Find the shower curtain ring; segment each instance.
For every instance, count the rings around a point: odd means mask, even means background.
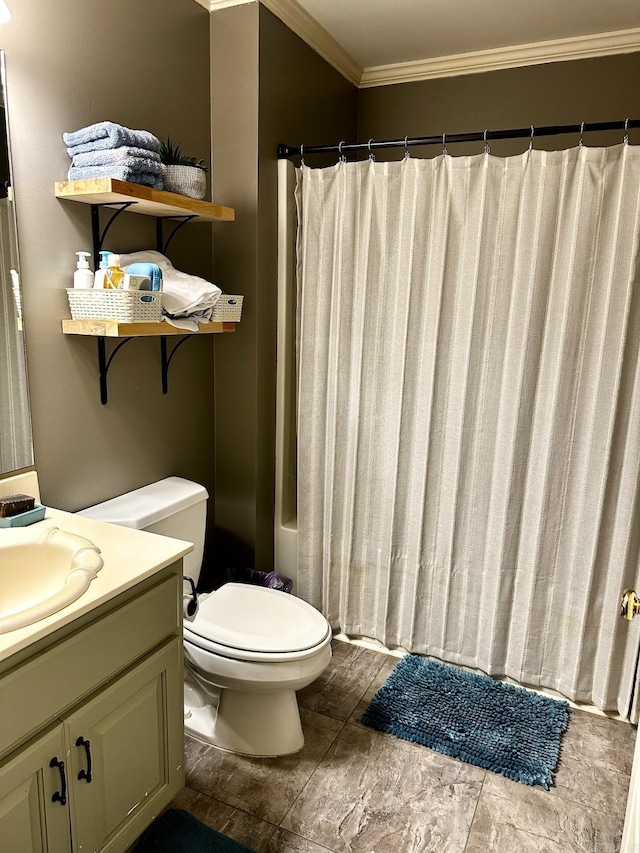
[[[371,143],[374,141],[372,137],[368,142],[369,158],[370,161],[375,161],[375,156],[372,151],[371,148]]]
[[[625,134],[623,139],[624,145],[628,145],[629,141],[628,128],[628,126],[630,119],[628,116],[625,120],[624,126]]]
[[[408,146],[408,138],[409,137],[405,136],[404,143],[405,148],[404,159],[409,159],[411,156]]]
[[[442,138],[443,151],[443,155],[447,155],[448,153],[446,146],[446,133],[443,133]]]
[[[530,136],[529,150],[530,152],[533,148],[533,141],[535,129],[533,125],[531,125],[530,128]]]
[[[579,147],[582,148],[583,146],[583,137],[585,124],[584,120],[581,124],[580,129],[580,134]]]
[[[304,153],[304,146],[302,143],[300,146],[301,162],[300,166],[305,166]]]
[[[344,143],[344,140],[339,143],[338,147],[339,153],[339,162],[346,162],[346,154],[345,156],[342,150],[342,147]]]
[[[489,144],[488,143],[487,139],[488,129],[485,129],[483,136],[484,142],[484,153],[486,154],[490,154],[491,149]]]

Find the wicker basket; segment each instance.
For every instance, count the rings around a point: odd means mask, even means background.
[[[137,322],[160,322],[162,311],[162,292],[146,291],[103,289],[72,289],[67,289],[67,293],[72,319],[90,319],[113,320],[126,323]]]
[[[241,319],[243,300],[245,298],[241,295],[235,295],[221,294],[213,309],[211,322],[239,322]]]

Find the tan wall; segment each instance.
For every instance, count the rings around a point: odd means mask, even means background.
[[[265,8],[260,6],[260,116],[259,244],[260,260],[258,271],[259,310],[262,318],[258,339],[258,359],[264,370],[258,389],[259,422],[264,425],[258,443],[260,477],[257,492],[257,537],[256,560],[258,566],[271,567],[273,558],[275,451],[275,429],[277,266],[277,148],[279,143],[296,144],[308,139],[352,138],[356,132],[357,90]],[[316,158],[317,166],[336,161],[332,156],[327,162]]]
[[[61,335],[61,320],[69,315],[64,288],[72,282],[75,250],[91,249],[89,206],[57,201],[53,196],[53,181],[65,179],[69,161],[60,134],[105,119],[180,139],[186,152],[209,159],[210,142],[208,13],[192,0],[107,0],[103,3],[69,0],[63,3],[10,3],[13,19],[0,28],[0,45],[6,52],[9,104],[14,160],[35,457],[44,502],[71,511],[173,473],[213,485],[213,343],[210,338],[188,341],[171,364],[168,397],[161,392],[159,339],[130,341],[117,355],[109,372],[109,404],[102,407],[99,399],[96,340]],[[205,275],[212,273],[212,238],[210,225],[194,225],[183,228],[169,250],[176,266]],[[108,236],[107,247],[121,251],[154,247],[155,220],[124,213]]]
[[[229,228],[218,226],[214,230],[216,280],[226,292],[244,294],[243,317],[234,334],[218,342],[215,361],[216,434],[216,525],[234,537],[231,549],[235,566],[253,566],[253,547],[255,540],[255,493],[257,473],[256,444],[257,418],[256,402],[258,371],[256,360],[257,310],[256,287],[258,260],[257,225],[258,181],[259,20],[257,4],[247,4],[211,13],[211,86],[213,185],[215,198],[236,208],[236,220]],[[227,540],[217,535],[215,550],[217,563],[226,564]]]
[[[214,185],[217,198],[236,205],[237,219],[231,236],[218,227],[215,238],[216,277],[227,291],[246,294],[243,321],[233,340],[219,342],[216,353],[216,523],[218,528],[217,555],[221,567],[255,565],[259,569],[272,569],[275,443],[275,366],[277,287],[277,144],[316,139],[354,137],[356,130],[356,89],[266,9],[255,3],[213,12],[211,19],[212,98]]]
[[[640,116],[640,92],[637,82],[640,77],[640,53],[498,71],[460,77],[386,86],[360,90],[358,106],[358,140],[399,138],[447,133],[482,131],[486,128],[495,129],[614,120]],[[492,142],[492,153],[501,156],[517,153],[525,149],[528,143],[523,140]],[[578,137],[560,136],[535,140],[536,147],[554,149],[577,143]],[[614,144],[623,140],[620,132],[585,135],[585,144],[596,145]],[[482,143],[450,145],[450,153],[455,155],[482,152]],[[440,145],[412,150],[417,156],[433,156],[441,151]],[[402,157],[401,151],[376,154],[378,159]],[[640,131],[631,131],[631,141],[640,142]]]

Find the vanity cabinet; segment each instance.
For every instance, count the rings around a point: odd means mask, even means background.
[[[75,851],[123,853],[184,784],[181,613],[181,563],[161,575],[155,582],[116,600],[111,608],[69,632],[0,677],[0,704],[3,752],[11,739],[17,738],[20,745],[9,752],[0,763],[0,849],[5,853],[69,853]],[[39,724],[29,704],[39,694]]]
[[[69,816],[67,809],[51,802],[59,787],[59,775],[50,768],[51,761],[65,758],[65,749],[62,725],[36,740],[0,769],[0,835],[8,853],[43,853],[67,853],[71,848]]]

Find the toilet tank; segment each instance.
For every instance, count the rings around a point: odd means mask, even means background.
[[[208,492],[202,485],[177,477],[169,477],[82,510],[76,514],[99,520],[192,542],[195,550],[184,557],[184,574],[190,577],[197,584],[201,570],[204,546]]]

